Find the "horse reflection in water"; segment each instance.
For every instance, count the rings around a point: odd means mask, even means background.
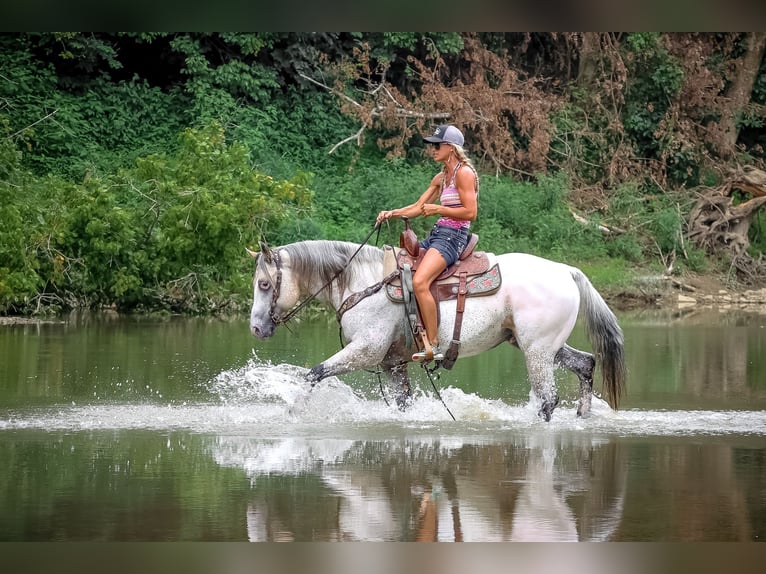
[[[576,268],[523,253],[488,254],[490,267],[497,264],[503,282],[494,294],[466,298],[460,338],[459,357],[476,355],[506,342],[516,345],[524,355],[530,385],[539,403],[539,415],[549,421],[558,401],[554,376],[554,367],[563,367],[575,373],[581,383],[577,412],[581,416],[589,415],[591,405],[594,367],[599,360],[605,399],[616,410],[625,382],[623,335],[615,316],[584,274]],[[379,366],[397,388],[396,402],[404,409],[411,393],[406,364],[411,361],[412,349],[407,347],[407,323],[402,304],[391,301],[383,288],[387,277],[383,249],[335,241],[304,241],[273,249],[261,242],[261,253],[250,252],[257,260],[250,324],[251,333],[260,339],[269,337],[295,306],[313,296],[335,309],[347,344],[337,353],[312,368],[307,376],[312,385],[327,377]],[[594,348],[595,355],[569,347],[566,342],[575,324],[582,306],[587,334]],[[457,301],[451,300],[440,304],[439,341],[451,341],[457,315]]]
[[[628,465],[618,445],[575,435],[565,440],[549,436],[527,438],[526,445],[466,445],[444,441],[388,443],[362,441],[286,439],[278,442],[230,438],[221,438],[214,455],[219,464],[244,468],[254,485],[252,498],[247,510],[247,536],[254,541],[609,541],[620,526]],[[286,504],[287,497],[295,497],[297,492],[301,504]]]

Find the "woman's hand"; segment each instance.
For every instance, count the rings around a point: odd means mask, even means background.
[[[391,210],[384,210],[379,213],[376,219],[376,223],[379,224],[384,221],[386,221],[392,217],[393,215],[393,211]]]
[[[423,216],[439,215],[439,210],[441,206],[439,204],[427,203],[422,205],[421,212]]]

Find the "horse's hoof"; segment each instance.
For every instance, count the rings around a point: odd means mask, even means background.
[[[395,400],[397,407],[399,411],[403,412],[410,406],[411,402],[411,396],[409,392],[403,392],[396,395]]]
[[[590,394],[586,394],[585,396],[578,401],[577,413],[577,417],[585,418],[589,418],[591,414],[592,403]]]
[[[306,380],[310,382],[312,389],[315,384],[323,378],[324,368],[321,363],[314,367],[308,372],[306,376]]]
[[[588,419],[591,415],[590,409],[583,409],[582,407],[578,407],[577,412],[576,414],[578,418]]]
[[[544,422],[550,422],[552,414],[556,407],[559,403],[559,399],[556,395],[552,404],[548,402],[544,402],[538,414],[541,417],[546,421]]]

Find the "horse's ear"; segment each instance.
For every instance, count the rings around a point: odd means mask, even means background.
[[[263,254],[264,258],[267,263],[271,264],[273,259],[272,256],[272,252],[268,245],[262,239],[259,244],[262,255]]]
[[[246,252],[254,259],[258,257],[259,253],[260,252],[254,251],[246,247]]]

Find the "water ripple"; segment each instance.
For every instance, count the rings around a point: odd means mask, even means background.
[[[319,427],[325,434],[360,427],[382,430],[391,427],[416,432],[438,432],[446,436],[494,434],[498,432],[579,432],[613,434],[623,436],[766,435],[766,411],[638,410],[613,411],[603,400],[594,397],[591,417],[578,419],[574,405],[566,405],[557,409],[551,422],[547,424],[538,418],[535,401],[514,405],[495,399],[488,399],[451,387],[441,390],[442,398],[455,417],[453,421],[439,398],[426,391],[418,391],[409,408],[403,412],[381,398],[366,397],[350,386],[335,378],[327,378],[310,391],[304,379],[305,369],[289,365],[273,365],[255,360],[242,368],[221,373],[208,383],[209,401],[175,404],[139,403],[102,403],[25,408],[0,413],[0,430],[32,429],[58,431],[112,430],[133,429],[168,430],[181,429],[202,433],[256,433],[260,436],[286,436],[316,433]]]

